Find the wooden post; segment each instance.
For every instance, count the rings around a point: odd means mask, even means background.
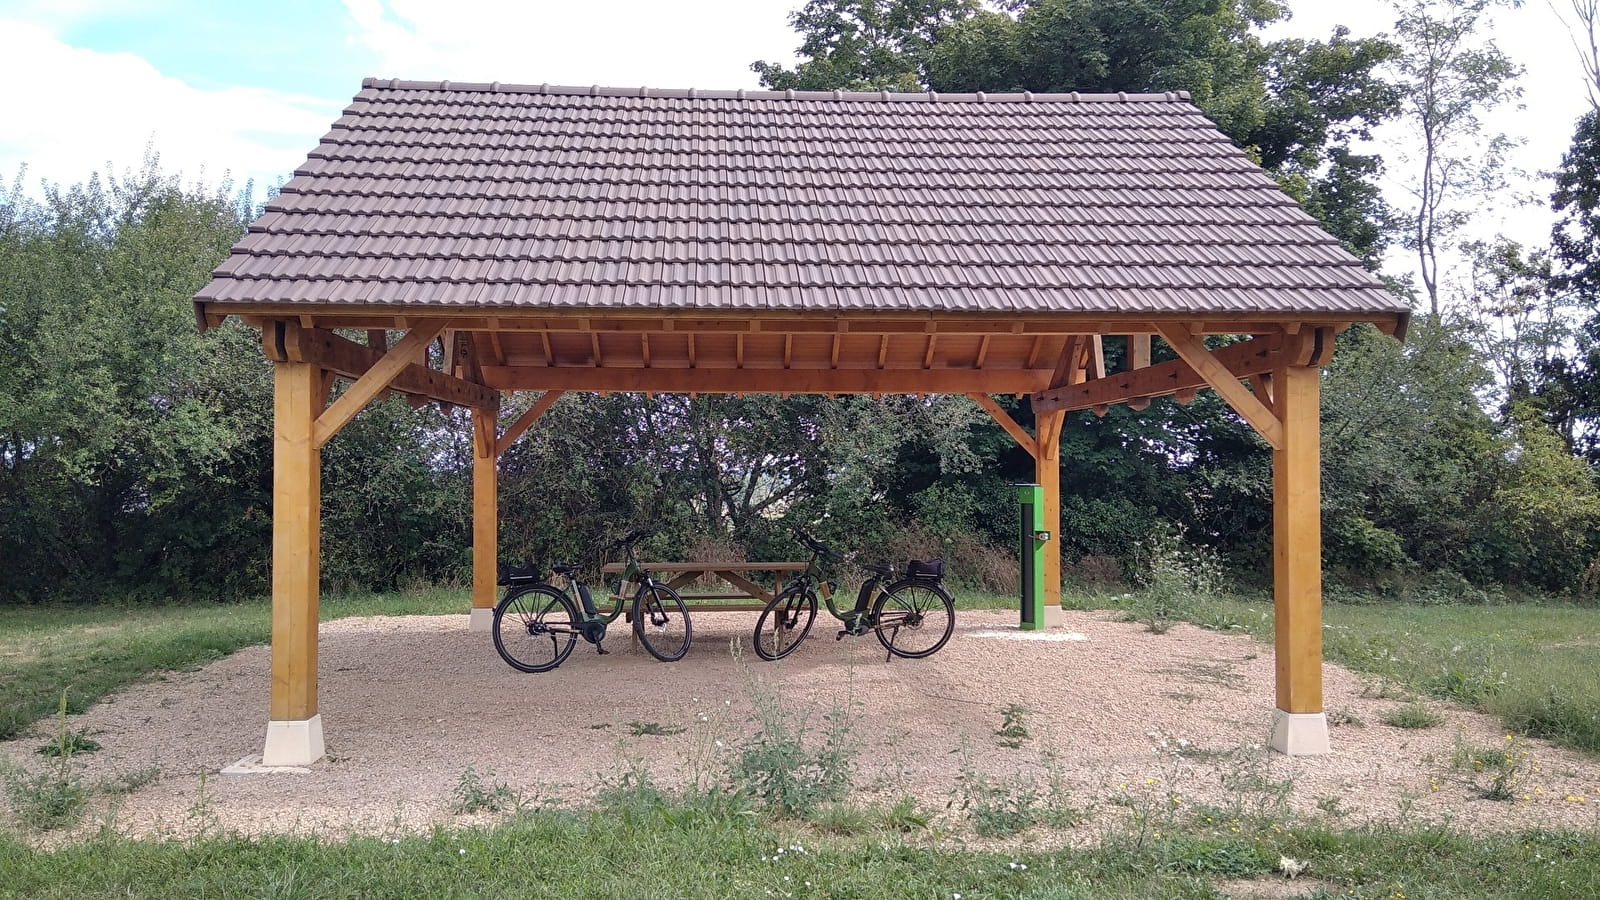
[[[1045,548],[1042,578],[1043,582],[1044,628],[1059,627],[1063,617],[1061,605],[1060,484],[1059,450],[1061,429],[1066,414],[1062,412],[1045,412],[1035,416],[1036,445],[1039,451],[1035,456],[1036,482],[1042,486],[1043,502],[1043,526],[1050,534],[1050,540]]]
[[[1282,421],[1283,446],[1273,452],[1273,494],[1276,699],[1271,746],[1290,755],[1316,755],[1330,752],[1322,692],[1320,473],[1320,368],[1313,366],[1284,366],[1274,371],[1272,396],[1275,415]]]
[[[321,368],[311,363],[275,362],[271,674],[270,718],[262,762],[266,766],[305,766],[323,757],[323,735],[317,700],[320,510],[320,452],[313,439],[314,424],[326,401],[325,384]]]
[[[488,631],[492,623],[492,611],[496,603],[497,559],[497,413],[492,410],[474,409],[472,413],[474,437],[473,482],[473,553],[472,608],[469,624],[470,631]]]

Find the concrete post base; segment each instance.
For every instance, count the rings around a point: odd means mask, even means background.
[[[1288,713],[1276,708],[1273,713],[1273,724],[1269,747],[1290,756],[1310,756],[1325,755],[1331,753],[1327,722],[1325,713]]]
[[[1052,629],[1065,627],[1065,619],[1064,610],[1058,605],[1053,605],[1045,604],[1043,611],[1043,618],[1042,625],[1044,629]]]
[[[265,745],[260,761],[261,765],[271,767],[306,766],[322,758],[325,754],[322,722],[319,714],[306,720],[292,721],[269,721]]]
[[[491,630],[493,619],[493,609],[489,608],[473,607],[471,611],[467,631],[472,632],[487,632]]]

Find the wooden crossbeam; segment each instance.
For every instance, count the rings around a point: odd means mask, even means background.
[[[1048,373],[1037,370],[1005,369],[887,369],[735,369],[524,367],[484,366],[485,385],[500,390],[570,390],[672,393],[819,394],[844,394],[1031,393],[1047,387]]]
[[[308,362],[349,380],[359,380],[386,356],[386,351],[377,351],[323,329],[305,329],[293,322],[266,322],[263,328],[263,346],[266,357],[278,361]],[[420,365],[411,365],[401,370],[388,385],[388,389],[424,402],[430,400],[477,409],[498,409],[499,399],[496,392],[479,384],[475,384]]]
[[[1042,391],[1032,397],[1035,412],[1057,410],[1070,411],[1183,393],[1208,384],[1186,361],[1179,359],[1151,366],[1145,366],[1083,383]],[[1213,351],[1210,355],[1238,378],[1270,372],[1284,353],[1283,342],[1277,338],[1258,337]]]
[[[502,435],[494,441],[494,454],[496,458],[502,456],[511,445],[554,405],[564,392],[560,390],[551,390],[545,392],[537,401],[506,429]]]
[[[373,399],[386,390],[403,371],[425,357],[428,347],[443,328],[443,321],[421,323],[412,329],[380,359],[357,378],[353,384],[331,405],[316,420],[313,432],[313,445],[322,448],[332,437]],[[451,378],[438,372],[440,377]]]
[[[1275,449],[1281,450],[1284,445],[1284,430],[1282,421],[1258,398],[1247,389],[1236,374],[1205,347],[1201,339],[1180,326],[1162,326],[1158,331],[1184,362],[1204,378],[1208,384]]]
[[[1024,450],[1037,459],[1039,452],[1036,440],[987,394],[974,393],[967,395],[982,407],[1013,439]]]

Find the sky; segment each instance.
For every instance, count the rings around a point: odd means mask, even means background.
[[[254,182],[258,191],[287,179],[368,76],[457,81],[726,89],[759,87],[749,64],[758,59],[791,63],[798,38],[786,20],[800,0],[276,0],[0,0],[0,182],[8,185],[26,164],[25,189],[35,191],[41,179],[73,184],[93,173],[138,167],[148,146],[159,153],[164,170],[182,172],[186,180]],[[1498,12],[1491,34],[1509,55],[1526,65],[1524,109],[1506,111],[1493,124],[1528,141],[1515,161],[1532,173],[1556,167],[1585,104],[1577,55],[1546,0],[1528,0],[1521,9]],[[1386,0],[1290,0],[1296,14],[1268,35],[1324,38],[1340,23],[1360,37],[1391,29],[1394,16]],[[1507,206],[1484,216],[1481,228],[1548,229],[1538,206],[1518,211]],[[1529,181],[1525,193],[1548,194],[1548,187]],[[1404,199],[1398,179],[1389,185],[1393,199]]]

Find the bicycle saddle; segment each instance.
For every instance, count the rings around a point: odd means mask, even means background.
[[[580,567],[578,565],[570,563],[554,563],[551,568],[554,573],[562,575],[570,575],[578,571]]]

